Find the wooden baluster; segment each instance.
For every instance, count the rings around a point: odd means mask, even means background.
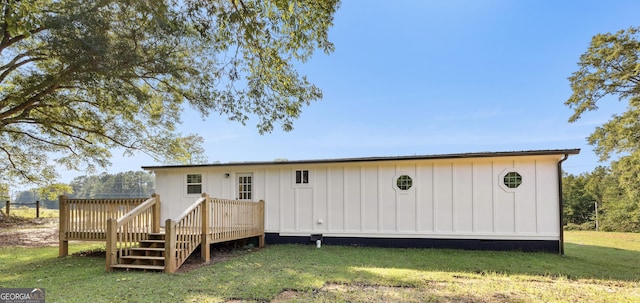
[[[153,225],[152,232],[157,234],[160,230],[160,206],[161,208],[160,201],[160,195],[155,193],[151,196],[155,198],[155,203],[153,207]]]

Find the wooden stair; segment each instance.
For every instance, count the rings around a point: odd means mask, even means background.
[[[112,268],[119,269],[127,269],[125,270],[133,269],[137,270],[164,271],[165,267],[165,233],[148,233],[148,240],[141,240],[139,243],[139,247],[132,248],[129,255],[123,256],[120,257],[120,264],[112,265]]]

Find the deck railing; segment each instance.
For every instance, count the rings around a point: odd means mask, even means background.
[[[210,199],[205,193],[199,199],[188,208],[175,220],[167,219],[165,226],[165,272],[173,272],[182,265],[194,250],[201,244],[203,248],[209,244],[201,243],[204,237],[203,234],[202,222],[206,222],[207,214],[206,216],[207,205]]]
[[[119,217],[107,219],[106,238],[106,267],[107,271],[111,271],[113,265],[120,264],[121,257],[130,255],[131,249],[137,246],[141,240],[147,240],[149,233],[160,233],[160,196],[154,193],[152,197],[125,214]]]
[[[167,219],[165,226],[165,272],[173,272],[182,265],[195,249],[200,245],[203,262],[208,262],[210,258],[210,244],[252,237],[259,237],[259,246],[264,247],[264,201],[257,202],[227,200],[221,199],[211,199],[206,193],[179,216],[177,220]]]
[[[59,255],[64,256],[68,255],[68,240],[101,241],[106,240],[107,219],[111,218],[119,218],[121,217],[144,202],[148,198],[108,199],[70,199],[65,196],[59,196]]]
[[[208,219],[210,243],[215,243],[228,241],[233,239],[246,238],[260,236],[260,246],[264,245],[263,241],[264,229],[264,201],[257,202],[219,199],[212,199],[210,206],[211,220]]]
[[[68,240],[106,241],[106,267],[109,272],[113,265],[120,264],[120,258],[127,255],[142,240],[148,239],[148,233],[160,233],[160,196],[155,194],[150,198],[112,199],[69,199],[65,196],[60,196],[60,237],[59,256],[68,256]],[[264,246],[264,201],[257,202],[211,199],[206,193],[180,215],[177,220],[167,220],[165,226],[165,247],[164,252],[166,272],[173,272],[184,263],[193,251],[200,245],[202,259],[208,263],[210,256],[210,244],[258,236],[260,248]]]

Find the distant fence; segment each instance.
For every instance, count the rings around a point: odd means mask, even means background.
[[[35,205],[36,209],[36,218],[39,218],[40,214],[40,201],[37,201],[33,203],[11,203],[10,201],[6,201],[5,204],[5,212],[8,217],[10,214],[11,206],[17,207],[24,206],[31,206]]]

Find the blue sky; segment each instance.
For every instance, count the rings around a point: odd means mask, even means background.
[[[279,130],[260,136],[253,120],[244,127],[214,113],[205,120],[191,110],[185,111],[179,131],[183,133],[198,133],[204,137],[209,161],[267,161],[282,157],[290,160],[374,156],[386,156],[570,148],[582,148],[582,153],[565,162],[564,167],[570,174],[590,171],[600,163],[585,139],[596,127],[608,120],[613,113],[623,111],[626,105],[615,101],[601,104],[600,110],[587,114],[573,125],[566,121],[572,112],[563,102],[572,95],[567,78],[576,70],[579,57],[587,48],[592,36],[598,33],[612,32],[639,25],[640,1],[541,1],[525,0],[477,1],[399,1],[344,0],[335,17],[335,24],[330,33],[330,40],[335,43],[336,51],[329,55],[319,52],[309,61],[299,66],[299,70],[324,91],[324,99],[304,109],[292,132],[286,133]],[[107,171],[111,173],[138,169],[143,165],[160,165],[147,156],[120,157],[120,152],[114,151],[113,165]],[[63,171],[61,181],[67,182],[80,173]]]

